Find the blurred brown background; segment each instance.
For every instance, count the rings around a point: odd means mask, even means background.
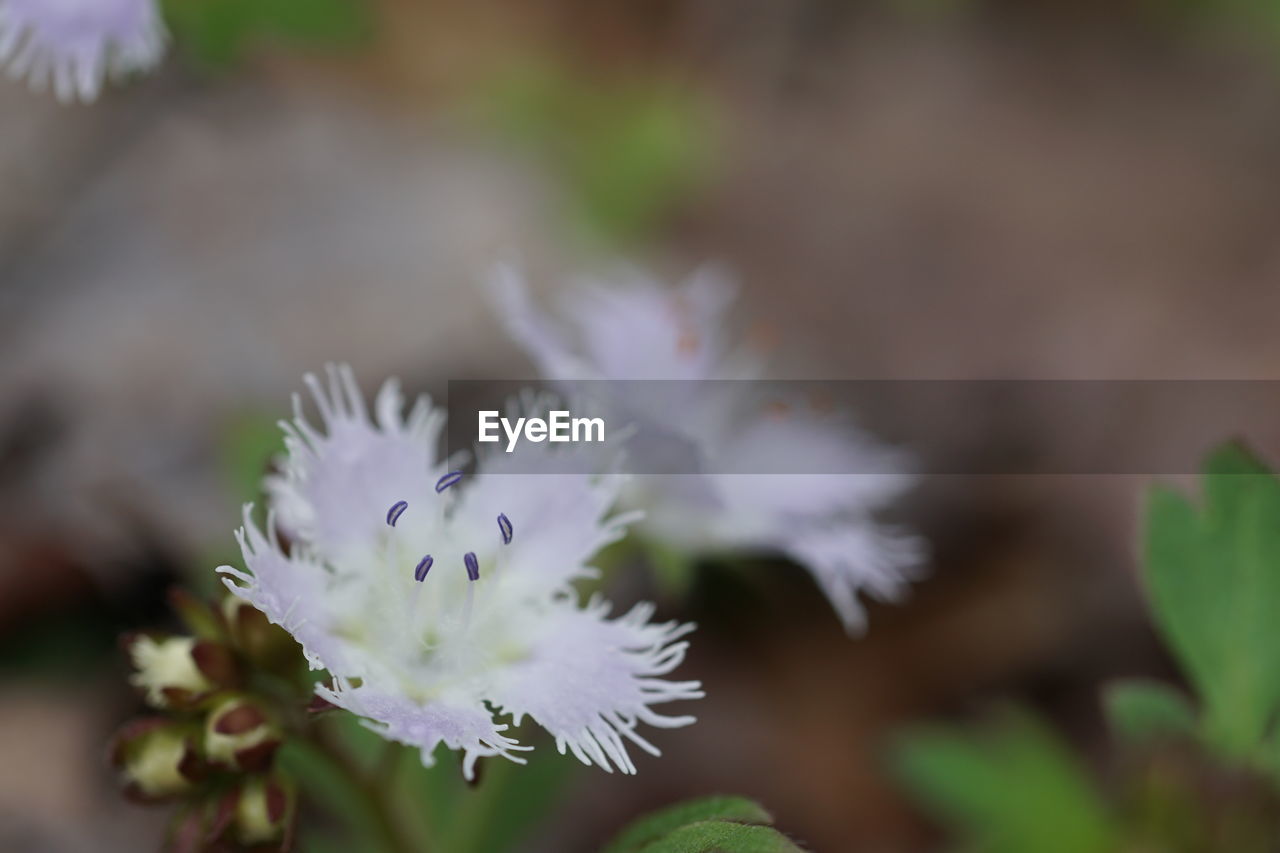
[[[100,755],[104,738],[135,706],[111,643],[118,629],[163,621],[162,589],[178,578],[203,583],[230,550],[240,487],[227,459],[254,458],[250,424],[282,415],[302,373],[333,359],[351,361],[367,388],[394,372],[411,388],[441,391],[446,379],[523,373],[524,363],[500,333],[478,285],[493,260],[519,253],[547,293],[564,273],[593,269],[620,255],[675,275],[708,258],[725,261],[743,278],[742,316],[775,328],[781,368],[789,375],[840,378],[1272,378],[1279,355],[1280,261],[1280,38],[1240,9],[1167,4],[851,3],[834,0],[464,3],[382,0],[368,40],[340,51],[288,51],[258,44],[235,67],[210,72],[175,55],[160,74],[114,91],[93,107],[64,107],[9,83],[0,92],[0,611],[0,850],[151,850],[163,814],[122,805]],[[1120,673],[1172,674],[1143,614],[1132,552],[1142,477],[926,478],[906,513],[932,543],[933,575],[903,608],[874,608],[867,637],[849,641],[803,571],[759,563],[743,574],[710,568],[680,612],[702,624],[685,670],[708,686],[696,727],[661,734],[662,760],[643,759],[638,778],[586,776],[527,849],[586,850],[641,810],[694,794],[728,791],[760,797],[792,835],[822,851],[933,850],[939,839],[899,795],[883,764],[884,738],[907,720],[975,712],[996,698],[1018,697],[1044,710],[1087,749],[1100,737],[1097,684]]]

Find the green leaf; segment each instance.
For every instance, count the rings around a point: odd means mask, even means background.
[[[801,853],[801,848],[772,827],[740,824],[723,821],[706,821],[683,826],[658,840],[639,848],[639,853]]]
[[[1200,513],[1183,497],[1166,488],[1153,488],[1149,499],[1146,538],[1146,574],[1156,622],[1203,700],[1206,733],[1211,743],[1233,757],[1247,756],[1262,740],[1280,704],[1280,645],[1273,641],[1273,622],[1280,609],[1280,484],[1262,463],[1239,444],[1225,445],[1206,460],[1202,483],[1204,507]]]
[[[637,850],[687,825],[715,821],[767,826],[773,823],[771,815],[755,802],[745,798],[733,796],[714,796],[680,803],[650,814],[632,823],[605,848],[604,853],[626,853]]]
[[[930,811],[989,853],[1090,853],[1116,850],[1112,820],[1097,791],[1065,747],[1053,734],[1027,715],[1011,715],[1003,725],[977,736],[942,728],[925,728],[905,735],[894,750],[897,773]]]
[[[1107,718],[1118,735],[1133,742],[1171,736],[1188,736],[1195,733],[1197,722],[1194,712],[1183,695],[1168,685],[1151,681],[1130,680],[1109,685],[1103,695]]]

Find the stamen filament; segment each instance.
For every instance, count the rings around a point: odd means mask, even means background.
[[[469,583],[467,588],[462,619],[462,633],[468,632],[471,622],[474,596],[475,584]]]

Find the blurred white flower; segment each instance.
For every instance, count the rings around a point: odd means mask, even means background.
[[[215,686],[199,668],[196,657],[197,640],[193,637],[177,637],[158,639],[143,634],[130,641],[128,648],[135,671],[130,677],[130,682],[144,692],[152,707],[163,708],[169,705],[169,692],[175,690],[194,695],[204,694]]]
[[[294,635],[313,666],[334,675],[333,687],[318,686],[320,696],[371,721],[367,724],[385,737],[417,747],[428,766],[439,743],[464,751],[464,772],[470,779],[477,757],[500,755],[521,763],[515,751],[527,749],[506,735],[495,714],[510,714],[517,726],[527,714],[584,763],[635,772],[625,741],[658,754],[635,730],[641,722],[661,728],[688,725],[694,718],[659,715],[653,705],[702,696],[699,683],[664,680],[683,659],[691,625],[651,623],[652,607],[643,603],[619,618],[608,618],[609,605],[597,597],[581,607],[573,582],[597,574],[586,562],[604,545],[620,537],[634,516],[609,516],[621,483],[620,477],[562,473],[532,476],[501,473],[501,460],[481,461],[479,474],[464,478],[434,453],[444,416],[421,398],[405,418],[397,384],[384,384],[370,416],[348,368],[330,368],[327,389],[313,377],[306,378],[325,424],[321,432],[308,423],[295,396],[295,420],[284,424],[288,454],[282,474],[267,481],[271,510],[265,535],[247,515],[239,535],[247,571],[222,566],[228,587]],[[275,537],[276,524],[293,540],[287,553]]]
[[[51,84],[56,95],[61,101],[94,101],[107,78],[115,79],[156,66],[164,53],[166,35],[157,0],[0,0],[0,63],[14,79],[26,78],[34,88],[42,90]]]
[[[755,381],[764,375],[759,360],[726,340],[726,315],[736,296],[734,285],[715,268],[703,268],[680,287],[670,289],[635,271],[610,281],[583,284],[564,295],[562,317],[550,318],[537,310],[518,271],[506,265],[496,271],[491,288],[505,325],[548,380],[689,380],[684,382],[637,382],[611,387],[604,404],[615,427],[623,421],[636,426],[637,439],[626,448],[633,477],[624,502],[644,510],[643,533],[664,546],[705,554],[748,551],[781,553],[811,571],[851,634],[866,625],[860,593],[885,601],[899,599],[922,570],[923,546],[917,538],[877,522],[875,515],[911,484],[906,457],[873,441],[841,413],[807,401],[770,399]],[[691,461],[688,469],[670,463],[681,457]],[[691,474],[652,473],[687,469]]]

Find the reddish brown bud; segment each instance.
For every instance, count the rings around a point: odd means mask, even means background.
[[[226,627],[221,615],[214,605],[180,587],[173,587],[168,590],[167,596],[169,604],[189,631],[198,638],[220,642],[226,642]]]
[[[146,802],[161,800],[187,792],[202,775],[204,763],[195,748],[191,728],[162,718],[146,718],[129,723],[116,734],[109,747],[109,760],[121,773],[127,795],[134,799]]]
[[[238,674],[234,658],[229,649],[222,645],[208,640],[199,640],[192,649],[192,657],[199,671],[213,684],[219,687],[231,687],[237,682]]]
[[[218,717],[214,726],[215,733],[229,735],[237,735],[244,734],[266,723],[266,718],[262,711],[250,704],[240,704],[223,713]]]
[[[231,696],[221,701],[210,713],[207,719],[204,741],[205,753],[211,762],[235,771],[252,772],[264,770],[268,767],[281,741],[281,730],[264,710],[252,700],[245,697]]]
[[[239,597],[231,596],[223,601],[222,615],[228,626],[232,640],[241,653],[258,667],[283,675],[292,675],[304,669],[305,663],[300,646],[283,628],[270,622],[266,615]]]
[[[277,776],[250,779],[242,788],[236,809],[234,827],[235,835],[243,844],[279,843],[282,849],[288,845],[295,813],[296,799],[292,786]]]

